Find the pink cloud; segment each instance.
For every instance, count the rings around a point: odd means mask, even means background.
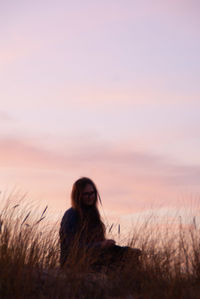
[[[186,165],[182,165],[171,159],[143,151],[135,151],[121,147],[120,150],[102,145],[95,146],[91,144],[85,146],[81,143],[72,146],[66,147],[65,151],[60,152],[48,150],[39,147],[29,142],[16,139],[6,139],[0,141],[0,154],[1,172],[3,177],[6,168],[7,178],[12,175],[12,180],[23,185],[26,181],[28,186],[34,189],[47,197],[53,202],[56,197],[64,196],[67,189],[69,199],[72,182],[81,176],[89,176],[96,182],[102,195],[105,200],[105,207],[111,209],[113,206],[117,210],[125,211],[143,207],[155,203],[169,204],[176,201],[178,194],[187,190],[191,190],[191,192],[199,192],[200,172],[200,166]],[[66,198],[63,197],[62,203],[66,202]]]
[[[108,168],[112,167],[113,169],[117,168],[123,172],[134,175],[139,178],[142,177],[147,178],[150,173],[151,173],[150,181],[152,177],[158,180],[159,176],[164,181],[173,181],[186,184],[187,182],[196,184],[200,176],[200,167],[197,165],[184,165],[171,158],[164,157],[164,156],[140,150],[128,149],[122,146],[113,145],[107,146],[103,144],[92,144],[88,140],[85,144],[77,143],[66,145],[59,151],[43,148],[37,145],[33,142],[15,138],[0,139],[0,160],[2,165],[10,167],[14,165],[29,168],[37,168],[39,166],[44,169],[67,169],[68,167],[83,168],[87,165],[93,166],[93,164],[101,168],[101,165]]]
[[[58,105],[63,106],[69,105],[69,103],[66,104],[66,99],[73,99],[69,106],[82,105],[89,107],[104,107],[105,104],[113,104],[120,107],[120,106],[129,105],[133,107],[135,105],[158,104],[177,104],[175,103],[183,104],[189,102],[194,102],[198,103],[199,99],[199,94],[190,92],[189,94],[176,93],[164,87],[162,83],[163,79],[159,78],[154,78],[153,81],[150,79],[145,80],[144,76],[142,80],[137,82],[135,87],[126,86],[122,84],[119,86],[111,86],[106,88],[103,86],[98,86],[94,87],[88,86],[77,86],[70,85],[70,87],[64,87],[58,90],[57,98],[59,99],[57,102]],[[114,108],[108,105],[107,109]],[[157,86],[159,82],[160,87]]]
[[[13,122],[14,120],[14,118],[10,116],[10,114],[5,111],[1,110],[0,111],[0,121],[3,122],[11,122],[9,121]]]
[[[21,35],[17,32],[15,31],[11,33],[11,38],[9,39],[5,38],[3,47],[1,47],[0,52],[0,65],[5,66],[12,66],[13,68],[13,64],[20,62],[20,60],[24,60],[25,58],[30,56],[34,54],[35,55],[40,47],[41,43],[35,39],[30,39],[30,37]]]

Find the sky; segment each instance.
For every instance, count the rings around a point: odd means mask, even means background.
[[[104,212],[108,218],[130,215],[156,207],[168,208],[173,207],[190,206],[193,201],[198,203],[200,191],[200,60],[200,5],[198,0],[148,1],[140,0],[64,1],[60,0],[20,1],[0,1],[0,186],[0,191],[9,193],[17,190],[27,194],[28,200],[35,200],[44,205],[48,204],[55,215],[62,214],[70,205],[70,194],[73,182],[81,176],[87,176],[94,180],[98,188],[102,199]]]

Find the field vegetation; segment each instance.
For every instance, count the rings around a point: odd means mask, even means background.
[[[13,205],[13,200],[9,198],[5,204],[1,204],[0,219],[0,298],[47,298],[51,299],[62,298],[116,298],[173,299],[189,299],[200,298],[200,237],[199,230],[196,224],[196,215],[193,219],[193,223],[189,225],[182,223],[181,219],[170,220],[168,224],[162,225],[154,222],[153,217],[144,220],[142,224],[138,224],[133,227],[126,240],[126,245],[142,249],[142,255],[138,264],[130,255],[121,265],[116,267],[100,268],[95,270],[90,268],[90,261],[85,253],[80,254],[74,247],[69,258],[71,266],[60,270],[59,263],[59,250],[58,225],[50,225],[46,219],[48,208],[46,207],[38,214],[38,208],[27,204],[24,198]],[[112,228],[108,227],[108,234],[112,234]]]

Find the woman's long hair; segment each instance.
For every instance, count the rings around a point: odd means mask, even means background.
[[[71,203],[73,208],[78,212],[79,218],[79,230],[83,232],[88,242],[95,241],[101,241],[105,239],[105,226],[102,220],[97,206],[99,201],[101,202],[101,199],[99,193],[95,184],[92,180],[86,177],[83,177],[79,179],[73,184],[71,195]],[[87,184],[92,185],[92,186],[95,192],[95,197],[94,204],[91,206],[86,206],[83,202],[83,191]]]

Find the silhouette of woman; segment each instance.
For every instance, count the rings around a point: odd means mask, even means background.
[[[114,240],[108,239],[105,238],[105,226],[101,219],[98,207],[98,201],[101,201],[97,188],[93,181],[86,177],[82,177],[73,184],[71,195],[71,203],[72,207],[66,211],[62,219],[60,227],[60,262],[61,266],[72,264],[73,258],[78,256],[80,261],[81,257],[80,252],[82,255],[93,257],[91,260],[91,266],[97,267],[102,266],[110,266],[122,261],[130,251],[133,253],[137,261],[142,252],[138,249],[133,249],[126,246],[124,247],[116,245]]]

